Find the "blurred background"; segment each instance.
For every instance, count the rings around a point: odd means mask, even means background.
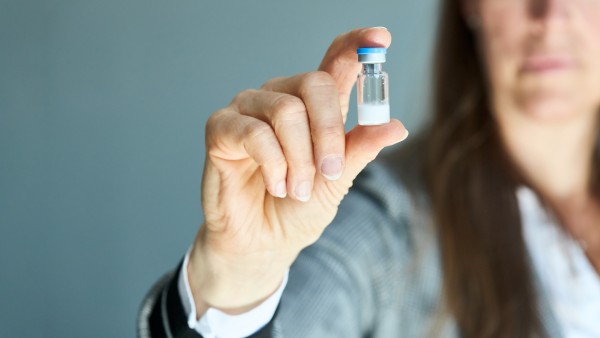
[[[387,26],[394,38],[384,69],[390,74],[390,94],[393,116],[404,121],[410,131],[417,131],[426,115],[432,42],[436,24],[437,0],[234,1],[78,0],[0,0],[0,337],[134,337],[137,310],[144,295],[154,281],[177,264],[186,251],[203,219],[198,193],[204,158],[204,122],[213,111],[228,104],[232,97],[242,89],[259,87],[267,79],[316,69],[329,43],[340,33],[362,26]],[[356,110],[353,96],[347,128],[356,124]]]

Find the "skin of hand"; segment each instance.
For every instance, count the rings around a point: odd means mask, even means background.
[[[238,94],[228,106],[212,114],[206,125],[206,158],[202,182],[202,203],[205,220],[196,237],[190,256],[188,268],[189,281],[199,318],[210,306],[232,314],[245,312],[259,304],[278,288],[286,271],[302,249],[315,242],[335,216],[339,205],[358,174],[384,147],[403,141],[409,134],[400,121],[392,119],[389,124],[377,126],[357,126],[345,135],[344,127],[351,91],[361,67],[357,60],[356,49],[360,47],[389,47],[392,35],[383,27],[357,29],[338,36],[329,47],[318,70],[285,78],[272,79],[257,90],[247,90]]]

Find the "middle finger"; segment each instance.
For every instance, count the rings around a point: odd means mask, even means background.
[[[315,161],[322,175],[329,180],[335,180],[340,177],[344,168],[345,156],[345,135],[343,117],[340,106],[339,92],[335,81],[331,75],[322,71],[318,71],[297,75],[290,78],[277,78],[266,83],[262,88],[269,90],[286,93],[300,97],[306,106],[314,149]]]

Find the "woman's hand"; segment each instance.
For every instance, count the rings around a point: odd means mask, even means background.
[[[345,136],[344,127],[351,91],[361,67],[357,60],[356,51],[357,47],[388,47],[392,37],[385,28],[356,29],[337,37],[329,48],[318,71],[268,81],[260,90],[247,90],[238,94],[228,106],[214,113],[206,124],[206,160],[202,184],[202,202],[206,223],[200,228],[191,253],[188,274],[199,317],[208,307],[215,307],[231,313],[243,312],[257,305],[277,289],[285,273],[301,250],[317,240],[336,214],[338,206],[358,174],[384,147],[402,141],[409,134],[397,119],[386,125],[365,127],[357,126]]]

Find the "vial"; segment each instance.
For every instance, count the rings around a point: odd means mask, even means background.
[[[390,119],[390,110],[388,94],[388,74],[382,70],[382,65],[386,60],[386,48],[357,48],[358,60],[362,65],[362,71],[358,76],[357,83],[358,125],[379,125],[389,123]]]

